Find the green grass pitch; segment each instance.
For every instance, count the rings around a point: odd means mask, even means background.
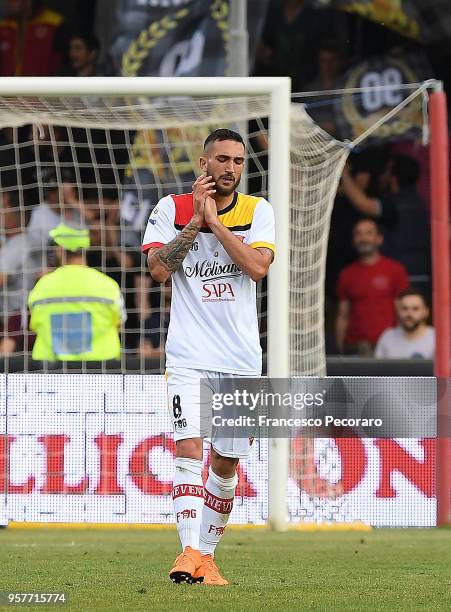
[[[0,531],[0,591],[41,592],[67,591],[70,599],[69,605],[27,607],[38,610],[128,610],[207,611],[266,610],[372,610],[451,610],[451,530],[374,530],[370,532],[290,532],[279,534],[258,530],[228,530],[217,552],[218,565],[231,583],[228,587],[208,587],[200,585],[173,585],[166,575],[179,547],[176,532],[171,530],[84,530],[52,529],[28,530],[6,529]],[[1,610],[13,610],[16,606],[0,607]]]

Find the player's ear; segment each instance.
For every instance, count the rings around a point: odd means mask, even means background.
[[[206,173],[207,169],[207,159],[204,157],[200,157],[199,162],[200,170],[201,168],[202,172]]]

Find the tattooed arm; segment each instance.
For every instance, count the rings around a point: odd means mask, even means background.
[[[205,206],[205,219],[210,228],[224,247],[230,257],[237,266],[254,281],[257,282],[264,278],[267,274],[274,257],[274,253],[271,249],[264,247],[260,247],[254,248],[238,239],[232,232],[219,221],[215,202],[211,198],[207,198]]]
[[[150,248],[148,255],[148,262],[149,270],[153,279],[160,283],[165,283],[172,273],[176,271],[186,256],[197,236],[202,223],[198,224],[194,216],[191,221],[188,223],[177,237],[169,243],[159,248]]]
[[[202,176],[197,179],[193,185],[193,215],[190,221],[176,238],[164,246],[157,248],[150,248],[148,255],[148,262],[149,270],[153,279],[160,283],[165,283],[168,278],[178,269],[186,256],[197,236],[204,221],[204,208],[206,198],[215,193],[214,184],[211,180],[212,176]]]

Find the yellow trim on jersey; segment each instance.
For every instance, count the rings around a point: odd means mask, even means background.
[[[252,222],[254,213],[256,206],[261,199],[262,198],[238,193],[237,201],[234,207],[229,211],[223,215],[220,216],[220,219],[225,226],[230,228],[250,226]]]
[[[259,242],[254,242],[249,245],[250,246],[253,248],[267,248],[273,251],[274,255],[276,252],[276,248],[274,244],[269,243],[261,241]]]

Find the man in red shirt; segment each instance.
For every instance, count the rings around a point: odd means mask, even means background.
[[[355,225],[353,231],[353,245],[358,254],[358,260],[341,270],[337,285],[337,292],[339,303],[336,325],[336,341],[339,352],[349,354],[372,355],[376,342],[384,330],[395,325],[395,301],[400,292],[406,289],[409,284],[406,268],[396,261],[381,255],[379,250],[384,240],[375,219],[361,219]]]
[[[63,18],[60,14],[41,7],[42,0],[7,0],[7,17],[0,21],[0,76],[53,76],[60,68],[62,63],[64,43]]]

